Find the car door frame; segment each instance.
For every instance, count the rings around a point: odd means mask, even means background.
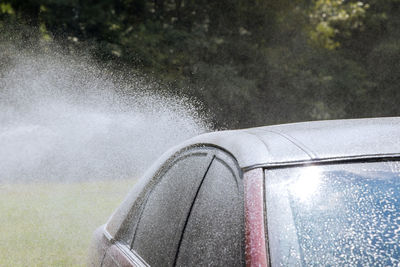
[[[213,161],[216,147],[201,146],[199,147],[196,146],[187,148],[175,154],[165,162],[151,178],[148,182],[142,196],[138,196],[138,200],[141,201],[139,207],[141,213],[144,207],[146,205],[147,199],[151,193],[163,176],[175,163],[184,158],[186,158],[199,153],[207,153],[207,167],[204,171],[203,177],[201,179],[203,180],[207,173],[209,167]],[[129,222],[124,221],[114,239],[105,229],[105,234],[111,245],[106,251],[102,261],[102,265],[104,264],[107,256],[117,262],[122,266],[126,267],[135,266],[150,266],[141,256],[132,249],[133,239],[129,244],[121,240],[121,229],[125,227]],[[134,228],[136,228],[142,214],[140,214],[136,222]],[[197,185],[201,187],[201,182]],[[133,213],[132,209],[129,213]]]
[[[239,191],[241,201],[243,209],[243,221],[244,219],[243,227],[245,224],[245,219],[246,215],[245,210],[245,193],[243,176],[243,172],[238,163],[236,159],[232,154],[227,151],[223,149],[218,147],[212,146],[213,152],[213,157],[208,169],[203,178],[198,188],[198,193],[202,189],[203,183],[206,178],[209,174],[208,171],[212,166],[214,162],[219,161],[226,166],[233,172],[237,174],[232,174],[235,178],[236,185]],[[198,194],[196,194],[186,220],[185,228],[183,230],[181,242],[183,238],[183,234],[186,229],[187,223],[190,217],[196,201]],[[244,259],[246,262],[246,248],[245,250],[246,244],[244,239],[244,243],[242,245],[244,255]],[[180,247],[182,245],[180,241],[178,250],[176,255],[175,262],[175,266],[177,261]],[[244,230],[245,237],[246,235]]]

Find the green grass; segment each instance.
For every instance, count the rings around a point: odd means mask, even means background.
[[[105,223],[115,208],[119,205],[135,182],[131,180],[126,181],[112,181],[68,183],[18,184],[0,184],[0,266],[85,266],[87,261],[87,253],[93,231],[99,226]]]

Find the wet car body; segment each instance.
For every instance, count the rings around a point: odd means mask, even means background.
[[[335,266],[376,264],[391,265],[399,264],[400,250],[400,168],[397,163],[400,158],[400,118],[365,119],[307,122],[210,133],[198,136],[168,151],[158,161],[134,187],[120,207],[116,210],[107,223],[96,231],[91,249],[90,266],[189,266],[202,265],[225,266],[290,266],[331,265]]]

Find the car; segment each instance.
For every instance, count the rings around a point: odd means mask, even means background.
[[[400,118],[370,118],[296,123],[208,133],[193,138],[165,153],[135,185],[124,201],[113,214],[106,224],[97,229],[93,238],[89,262],[91,266],[308,266],[400,266]]]

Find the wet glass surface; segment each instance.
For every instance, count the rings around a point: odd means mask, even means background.
[[[213,162],[205,178],[191,212],[183,235],[183,239],[179,251],[176,266],[228,266],[232,267],[245,265],[244,256],[244,206],[242,196],[242,186],[240,180],[238,183],[238,174],[222,161],[216,158]]]
[[[136,230],[132,247],[134,251],[140,255],[146,262],[152,266],[173,266],[174,261],[185,222],[187,217],[197,189],[203,176],[206,172],[209,160],[206,153],[200,154],[201,153],[180,159],[170,167],[150,194],[142,213]]]
[[[325,165],[268,170],[265,174],[266,180],[267,222],[271,261],[273,266],[371,266],[399,266],[400,260],[400,162],[377,162],[334,165]]]

